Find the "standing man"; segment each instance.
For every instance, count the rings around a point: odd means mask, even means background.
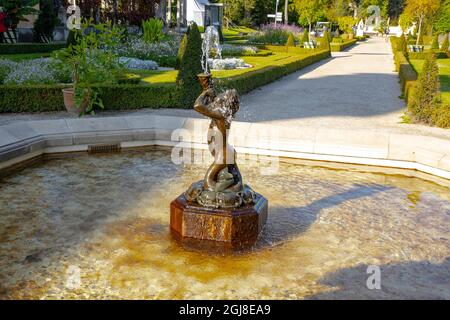
[[[6,21],[6,15],[3,10],[3,7],[0,7],[0,43],[4,43],[4,32],[6,32],[5,19]]]

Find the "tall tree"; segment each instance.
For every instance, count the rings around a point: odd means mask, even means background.
[[[300,24],[308,24],[309,35],[312,29],[312,24],[316,22],[321,18],[325,16],[325,0],[294,0],[295,7],[298,12],[300,17],[299,20]]]
[[[437,12],[440,6],[440,0],[407,0],[405,9],[405,13],[418,20],[418,36],[416,44],[418,45],[421,37],[422,33],[423,24],[426,19],[431,19]]]

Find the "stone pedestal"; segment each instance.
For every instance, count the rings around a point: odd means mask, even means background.
[[[170,224],[172,233],[182,244],[196,248],[225,249],[242,249],[252,246],[257,240],[258,236],[266,222],[267,218],[268,202],[263,196],[256,194],[256,198],[253,204],[245,205],[238,208],[210,208],[201,206],[197,204],[188,203],[184,195],[181,195],[170,204]]]

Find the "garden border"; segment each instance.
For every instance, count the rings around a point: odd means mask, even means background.
[[[143,108],[180,108],[175,84],[162,84],[140,85],[118,84],[116,85],[99,85],[98,88],[106,110],[123,110]],[[61,89],[68,85],[0,85],[0,113],[13,112],[30,112],[65,111]],[[296,71],[330,56],[329,50],[313,51],[310,55],[299,55],[300,58],[282,65],[269,66],[261,69],[247,72],[233,77],[216,79],[219,88],[235,88],[241,95]]]

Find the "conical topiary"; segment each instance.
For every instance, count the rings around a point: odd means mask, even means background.
[[[448,51],[449,43],[449,34],[447,34],[449,33],[445,34],[445,37],[440,49],[440,51],[446,52]]]
[[[302,35],[301,42],[301,46],[305,46],[304,45],[305,42],[309,42],[309,38],[308,31],[305,30]]]
[[[201,92],[201,87],[197,77],[198,74],[202,73],[202,67],[201,63],[202,55],[202,40],[197,26],[194,22],[190,28],[189,34],[187,36],[185,51],[181,59],[180,68],[176,80],[179,102],[180,107],[188,108],[192,108],[195,100]]]
[[[287,40],[286,45],[286,46],[290,47],[294,47],[295,45],[295,41],[294,37],[292,33],[290,33]]]
[[[407,41],[403,33],[398,39],[397,42],[397,46],[396,51],[401,51],[407,59],[408,55],[407,44]]]
[[[177,56],[175,68],[177,70],[179,70],[181,63],[182,58],[185,52],[186,48],[187,39],[189,31],[189,27],[187,31],[184,35],[180,44],[180,45]]]
[[[437,33],[433,38],[431,46],[431,50],[439,50],[439,42],[438,38],[439,36]]]
[[[439,72],[434,53],[429,53],[426,58],[421,72],[418,79],[417,88],[409,104],[409,109],[416,119],[423,122],[429,123],[432,121],[432,117],[435,108],[439,102],[440,98],[440,91]]]
[[[323,36],[320,41],[320,48],[322,49],[331,50],[330,45],[330,36],[328,31],[325,31]]]

